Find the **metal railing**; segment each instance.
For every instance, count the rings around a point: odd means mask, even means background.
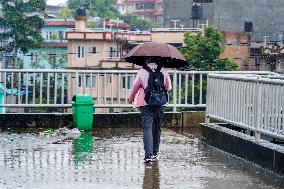
[[[137,31],[125,30],[105,28],[87,28],[83,29],[73,28],[69,28],[68,27],[67,32],[88,32],[93,33],[110,32],[120,33],[133,34],[141,34],[145,35],[146,34],[150,34],[150,31]]]
[[[89,94],[94,97],[95,103],[94,108],[129,108],[134,106],[127,102],[131,86],[136,76],[137,70],[53,70],[43,69],[39,70],[23,69],[2,69],[0,72],[0,94],[3,93],[4,103],[0,104],[0,107],[35,108],[51,107],[56,108],[70,108],[73,95],[78,93],[85,94]],[[203,71],[178,71],[170,70],[169,73],[172,81],[173,89],[169,95],[169,107],[175,111],[179,108],[206,107],[206,94],[207,74],[211,72]],[[271,72],[214,72],[224,74],[229,73],[240,74],[255,73],[268,75]]]
[[[258,75],[253,75],[209,74],[208,79],[207,92],[208,90],[207,98],[206,117],[207,115],[206,122],[209,123],[209,119],[212,118],[246,129],[254,131],[256,140],[260,140],[260,134],[268,135],[274,138],[284,139],[284,80],[283,76],[278,75],[268,75],[264,76]]]
[[[199,28],[153,28],[149,31],[142,31],[138,30],[138,31],[125,30],[105,28],[88,28],[82,29],[74,28],[70,28],[66,30],[69,32],[115,32],[120,33],[137,34],[149,34],[152,32],[175,32],[179,31],[186,32],[199,32],[203,29]]]
[[[156,32],[175,32],[179,31],[188,32],[199,32],[203,29],[199,28],[152,28],[151,31]]]

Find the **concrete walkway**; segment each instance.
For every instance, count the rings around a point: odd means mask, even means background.
[[[201,143],[197,138],[181,135],[169,130],[162,130],[161,151],[159,162],[146,165],[143,162],[143,156],[142,133],[140,129],[100,129],[92,133],[79,134],[70,132],[42,132],[34,134],[28,133],[17,134],[4,132],[0,132],[0,189],[17,188],[30,188],[28,189],[55,188],[73,189],[98,188],[109,189],[129,188],[133,189],[138,188],[156,189],[179,188],[225,189],[232,188],[237,189],[284,188],[283,178],[274,175],[260,168]]]

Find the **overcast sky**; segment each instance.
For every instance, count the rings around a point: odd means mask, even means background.
[[[63,4],[68,0],[47,0],[47,4],[50,5],[54,5]]]

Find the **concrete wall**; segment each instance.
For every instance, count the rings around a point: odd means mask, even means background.
[[[243,0],[235,0],[231,1],[221,0],[216,0],[214,8],[214,25],[221,30],[227,31],[231,31],[240,32],[244,31],[244,22],[249,21],[253,22],[254,26],[254,30],[253,34],[256,39],[262,39],[262,35],[266,35],[270,36],[270,39],[277,40],[277,34],[283,35],[284,29],[284,0],[249,0],[251,1]]]
[[[120,48],[120,44],[116,42],[109,41],[91,40],[86,41],[74,40],[70,40],[68,43],[68,67],[99,67],[100,65],[101,59],[104,57],[110,57],[110,48],[112,47],[116,50]],[[77,58],[77,54],[73,54],[78,52],[77,51],[77,46],[84,46],[85,52],[85,57],[83,58]],[[91,53],[92,51],[92,47],[96,47],[97,54],[96,52],[96,54]]]
[[[213,25],[219,29],[219,30],[233,32],[244,32],[244,24],[247,20],[253,22],[254,31],[253,34],[253,39],[258,40],[262,40],[262,35],[266,35],[270,36],[270,40],[281,39],[284,31],[284,0],[248,0],[213,0],[213,3],[204,4],[204,19],[208,19],[210,25]],[[169,28],[171,19],[180,19],[182,24],[185,24],[186,26],[190,26],[192,22],[190,21],[192,0],[164,0],[164,26]]]
[[[246,160],[254,163],[258,165],[275,173],[279,174],[284,175],[284,147],[279,145],[272,144],[271,142],[262,140],[258,142],[252,137],[248,135],[221,126],[215,125],[208,125],[202,124],[202,133],[204,142],[210,145]]]
[[[0,127],[5,128],[9,127],[24,128],[47,128],[72,127],[72,114],[61,114],[56,114],[0,114]],[[132,127],[134,128],[141,127],[141,122],[140,113],[125,113],[103,114],[94,114],[94,128],[98,127],[101,128]],[[204,112],[194,112],[172,113],[165,113],[162,125],[163,127],[172,128],[200,127],[199,124],[204,122]]]
[[[191,19],[191,14],[192,0],[164,0],[164,27],[174,27],[174,23],[170,21],[175,19],[180,20],[177,25],[179,28],[181,23],[182,25],[183,23],[184,27],[193,27],[193,22]],[[208,3],[203,5],[203,15],[205,19],[201,20],[200,23],[205,23],[205,20],[208,20],[210,25],[212,25],[214,20],[213,15],[213,11],[214,7],[212,3]]]

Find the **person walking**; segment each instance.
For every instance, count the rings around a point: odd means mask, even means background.
[[[147,163],[154,161],[157,161],[159,151],[161,128],[161,124],[166,106],[168,102],[168,93],[172,88],[170,77],[166,69],[160,65],[152,62],[150,59],[146,59],[143,67],[139,70],[132,86],[130,95],[128,99],[128,103],[133,103],[135,108],[139,108],[141,113],[142,124],[143,130],[143,139],[145,155],[144,162]]]

